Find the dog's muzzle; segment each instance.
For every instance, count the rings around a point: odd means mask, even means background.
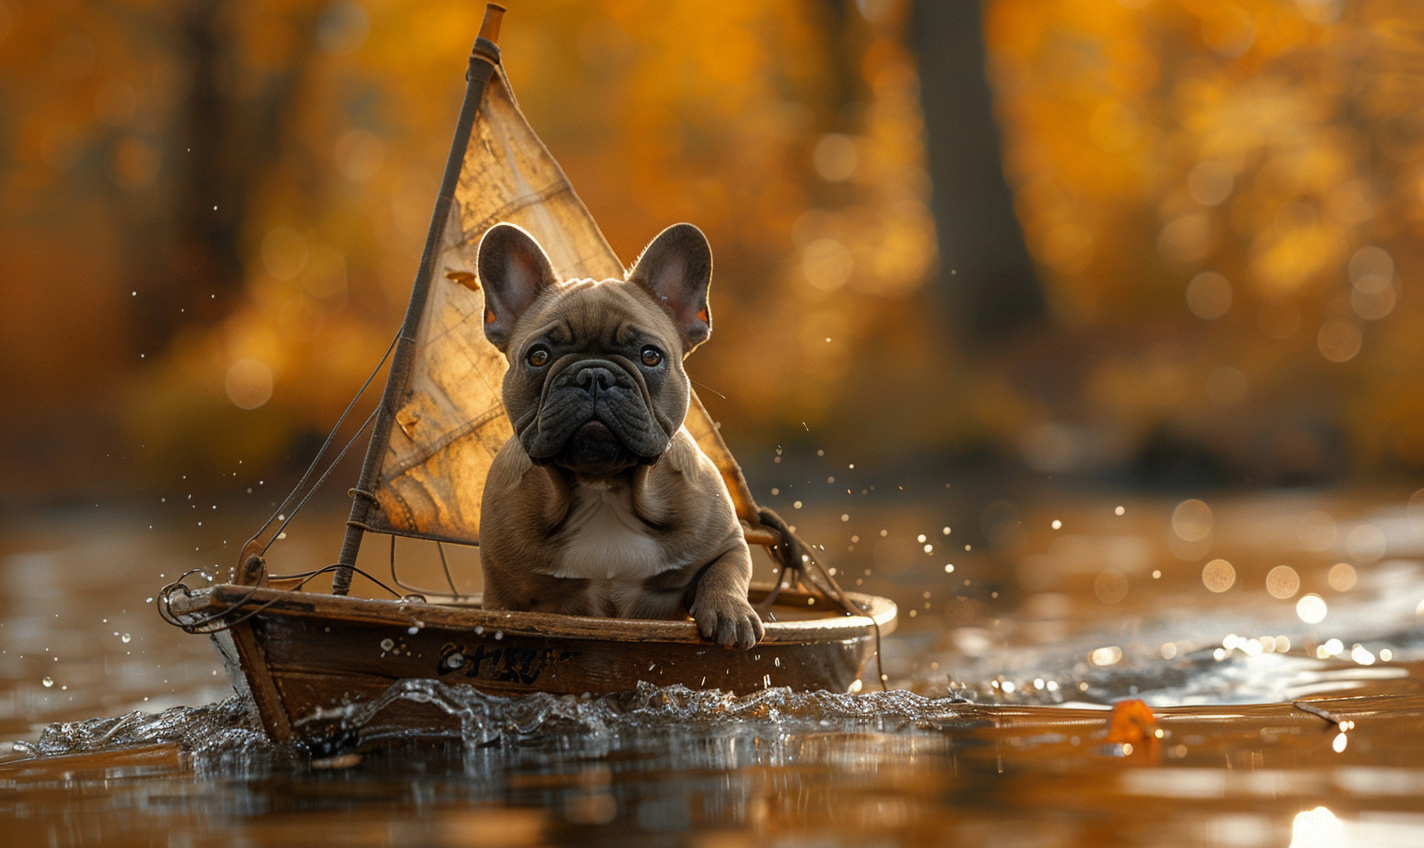
[[[537,462],[555,464],[588,474],[608,474],[638,464],[650,464],[657,461],[671,440],[658,422],[647,387],[636,367],[610,359],[566,357],[552,368],[546,381],[537,413],[519,435],[528,455]]]

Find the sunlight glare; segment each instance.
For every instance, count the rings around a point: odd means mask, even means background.
[[[1326,806],[1319,806],[1311,810],[1298,813],[1292,822],[1292,839],[1289,848],[1335,848],[1344,842],[1345,834],[1343,824]]]

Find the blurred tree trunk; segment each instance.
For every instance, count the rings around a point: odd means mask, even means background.
[[[315,31],[320,10],[314,3],[296,4],[285,13],[294,45],[260,76],[243,69],[237,29],[240,7],[229,0],[195,0],[173,5],[168,23],[177,37],[174,58],[185,73],[184,95],[173,119],[162,189],[169,201],[155,208],[134,208],[117,188],[113,193],[116,216],[126,229],[124,250],[132,288],[143,296],[135,297],[130,315],[136,347],[151,354],[162,350],[187,326],[211,326],[226,318],[241,300],[247,275],[242,240],[253,202],[271,175],[296,120],[295,109],[316,49]]]
[[[940,264],[934,283],[952,325],[978,339],[987,339],[1039,321],[1046,316],[1046,304],[1014,212],[1012,196],[1003,173],[999,134],[986,75],[980,0],[914,0],[909,39],[917,55],[927,140],[927,162],[932,183],[932,211],[936,222]]]

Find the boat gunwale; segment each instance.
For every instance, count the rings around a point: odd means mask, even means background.
[[[472,605],[480,601],[479,593],[461,597],[461,604],[393,599],[377,599],[226,584],[218,584],[174,595],[169,600],[171,612],[180,617],[224,611],[255,616],[277,615],[334,620],[354,625],[429,626],[472,630],[479,627],[513,636],[589,640],[617,643],[665,643],[713,646],[699,637],[693,620],[676,621],[598,618],[526,611],[486,610]],[[893,601],[879,596],[847,592],[852,601],[869,606],[864,616],[838,615],[786,621],[763,621],[764,635],[759,644],[802,644],[825,643],[870,637],[877,623],[882,636],[895,630],[897,608]],[[785,589],[772,608],[807,610],[815,595]],[[771,590],[769,585],[753,585],[752,599]]]

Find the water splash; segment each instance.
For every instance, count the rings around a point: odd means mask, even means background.
[[[486,746],[501,740],[516,741],[559,735],[605,736],[623,730],[657,725],[666,728],[752,722],[765,728],[791,730],[830,725],[892,733],[909,728],[927,728],[965,717],[968,704],[958,697],[932,698],[901,690],[854,695],[825,692],[798,693],[785,686],[739,696],[717,690],[693,690],[681,685],[661,687],[641,681],[636,689],[595,698],[539,693],[518,697],[492,696],[471,687],[424,679],[395,681],[378,699],[329,710],[322,710],[297,723],[334,720],[367,738],[410,733],[380,730],[380,713],[402,701],[433,705],[459,721],[461,740],[468,746]]]
[[[13,742],[15,751],[36,756],[53,756],[117,751],[126,748],[167,743],[178,745],[187,756],[195,772],[201,775],[222,774],[228,776],[269,770],[272,766],[287,763],[300,752],[271,742],[263,731],[251,700],[234,695],[217,703],[194,707],[178,706],[155,714],[135,711],[119,716],[51,724],[43,730],[37,742]]]
[[[441,738],[458,743],[468,759],[501,749],[553,747],[595,754],[621,747],[632,738],[652,734],[728,735],[749,739],[772,740],[800,732],[915,733],[975,719],[972,706],[955,697],[932,698],[901,690],[854,695],[824,692],[798,693],[788,688],[774,688],[742,696],[715,690],[698,691],[679,685],[663,687],[641,682],[636,689],[595,698],[541,693],[517,697],[492,696],[465,685],[450,685],[434,680],[412,679],[394,682],[379,698],[319,712],[297,723],[321,722],[339,726],[348,744]],[[106,752],[166,742],[180,746],[200,776],[252,774],[300,766],[324,750],[305,751],[271,742],[263,732],[251,700],[234,696],[212,705],[171,708],[155,715],[137,711],[121,716],[51,724],[34,743],[15,743],[17,751],[37,756]],[[443,733],[414,731],[384,723],[384,713],[404,702],[432,705],[458,721],[458,729]]]

